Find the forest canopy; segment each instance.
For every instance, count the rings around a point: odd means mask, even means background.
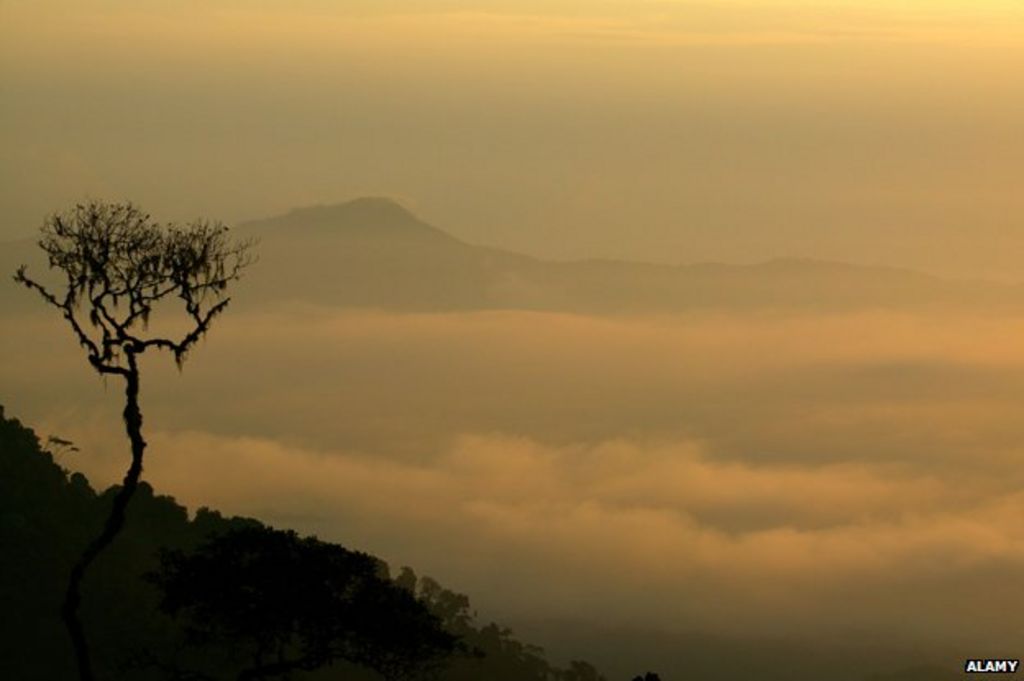
[[[468,599],[405,567],[394,578],[386,563],[369,555],[285,530],[276,530],[250,518],[228,517],[204,507],[192,515],[171,497],[159,495],[143,481],[121,540],[100,560],[84,594],[83,617],[95,637],[97,671],[102,677],[128,680],[270,678],[344,678],[362,680],[412,678],[431,670],[442,680],[599,681],[604,678],[589,664],[577,661],[562,670],[547,662],[541,649],[515,640],[511,631],[495,623],[479,625]],[[57,613],[68,567],[105,517],[117,488],[97,492],[83,475],[62,469],[34,432],[0,410],[0,542],[6,559],[0,562],[0,600],[11,607],[0,625],[0,678],[61,680],[73,676],[74,661]]]

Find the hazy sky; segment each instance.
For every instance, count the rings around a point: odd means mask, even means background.
[[[29,236],[44,214],[84,196],[134,199],[158,216],[177,219],[205,215],[232,221],[272,214],[294,206],[378,193],[397,197],[430,221],[468,240],[557,257],[605,256],[681,262],[709,259],[742,262],[792,255],[910,266],[939,273],[1024,279],[1022,235],[1024,156],[1024,6],[1014,0],[646,0],[336,1],[4,0],[0,2],[0,236]]]

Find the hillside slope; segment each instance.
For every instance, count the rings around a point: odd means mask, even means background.
[[[63,681],[75,676],[69,641],[58,614],[71,563],[105,518],[114,488],[98,494],[83,476],[63,470],[30,430],[0,410],[0,566],[0,599],[4,615],[0,620],[0,678],[27,681]],[[172,678],[164,661],[177,658],[191,644],[185,624],[161,612],[156,587],[142,576],[156,569],[160,549],[176,549],[188,554],[213,537],[244,528],[263,527],[257,520],[225,517],[208,509],[199,509],[193,517],[170,497],[158,495],[144,482],[132,502],[125,531],[99,560],[85,582],[82,615],[101,679],[143,680]],[[602,677],[586,663],[575,662],[565,671],[549,665],[539,648],[521,643],[499,624],[477,625],[468,598],[448,590],[427,577],[418,577],[407,567],[394,577],[396,586],[413,591],[465,645],[467,653],[454,655],[441,667],[441,681],[473,681],[480,679],[531,681],[602,681]],[[186,678],[235,679],[235,673],[224,664],[232,655],[206,648],[188,658],[205,674]],[[373,681],[381,677],[364,668],[339,663],[321,671],[292,675],[293,679],[348,679],[352,681]]]

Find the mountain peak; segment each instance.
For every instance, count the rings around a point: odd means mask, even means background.
[[[245,227],[263,235],[314,236],[357,236],[371,238],[395,238],[458,241],[451,236],[421,220],[399,203],[387,197],[363,197],[341,203],[303,207],[294,209],[283,215],[246,223]]]
[[[327,220],[376,222],[395,223],[419,222],[418,218],[395,200],[385,197],[362,197],[345,202],[333,204],[321,204],[293,209],[283,217],[316,222]]]

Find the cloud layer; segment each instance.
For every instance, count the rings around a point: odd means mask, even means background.
[[[1021,633],[1012,611],[999,605],[1024,591],[1024,471],[1020,470],[1024,351],[1019,345],[1024,323],[998,316],[870,313],[841,316],[714,316],[614,319],[516,312],[432,315],[338,312],[311,308],[228,317],[178,376],[149,359],[143,397],[151,445],[146,475],[156,486],[191,506],[207,505],[256,516],[374,551],[396,564],[409,563],[472,595],[487,612],[647,623],[668,629],[821,635],[874,630],[898,639],[994,641]],[[55,325],[39,321],[0,341],[2,382],[11,392],[9,410],[83,446],[72,462],[100,481],[114,481],[123,463],[115,385],[104,396]],[[19,332],[47,339],[30,346]]]

